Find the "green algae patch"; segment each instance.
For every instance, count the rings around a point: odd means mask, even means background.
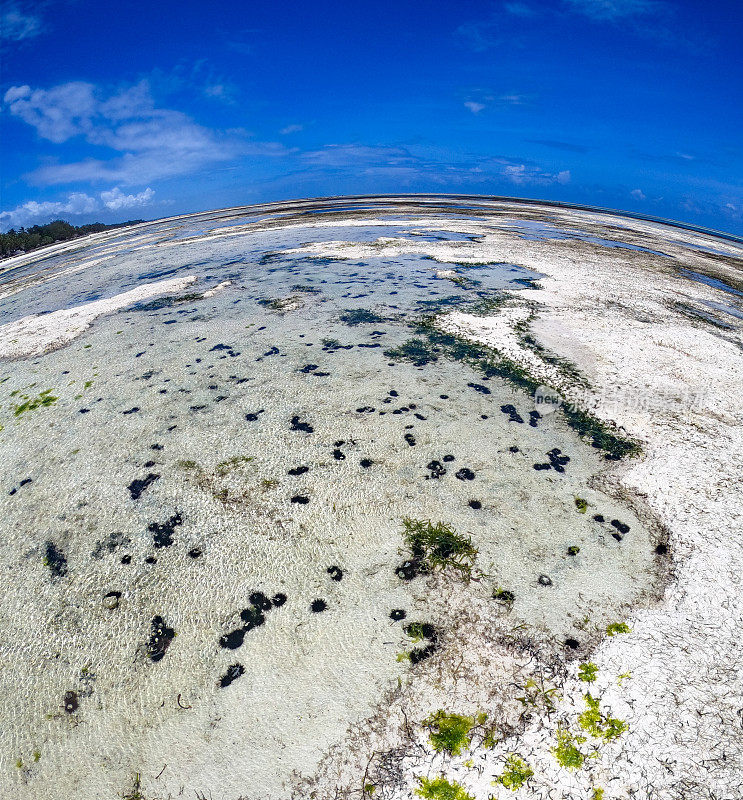
[[[445,752],[453,756],[459,755],[471,745],[471,732],[475,725],[484,723],[486,715],[479,715],[477,721],[472,717],[455,714],[450,714],[440,709],[426,719],[422,724],[429,729],[429,741],[436,752]]]
[[[599,668],[595,663],[589,662],[585,662],[580,665],[578,671],[578,676],[581,681],[586,682],[595,682]]]
[[[425,800],[475,800],[473,796],[465,790],[463,786],[457,782],[451,782],[442,776],[432,779],[421,777],[417,779],[420,785],[418,789],[415,790],[415,794]]]
[[[25,413],[35,410],[42,407],[47,407],[55,404],[59,398],[51,394],[52,390],[44,390],[35,397],[25,397],[24,402],[15,406],[13,412],[15,417],[19,417]]]
[[[252,461],[252,457],[241,455],[237,455],[223,461],[216,465],[216,472],[218,476],[223,477],[239,466],[244,465]]]
[[[555,696],[559,687],[549,687],[541,679],[538,681],[533,678],[528,678],[524,685],[519,687],[523,691],[523,695],[515,699],[525,708],[537,709],[541,707],[545,708],[549,714],[556,710]]]
[[[587,500],[579,497],[575,497],[574,500],[576,508],[579,513],[585,514],[588,508],[588,504]]]
[[[534,771],[525,760],[515,753],[510,753],[506,759],[504,772],[494,781],[494,785],[499,784],[508,789],[515,791],[519,789],[534,775]]]
[[[384,355],[389,358],[399,361],[409,362],[416,366],[423,366],[438,360],[437,351],[428,344],[425,340],[418,338],[411,338],[399,346],[388,350],[384,351]]]
[[[469,537],[456,533],[452,527],[442,522],[434,523],[405,517],[403,521],[405,543],[409,548],[414,559],[422,564],[430,571],[450,569],[457,571],[464,579],[469,580],[478,551]]]
[[[401,361],[409,361],[418,367],[445,357],[464,363],[488,377],[498,377],[533,396],[542,383],[526,369],[489,347],[469,341],[457,335],[440,330],[436,325],[436,316],[426,316],[410,324],[417,335],[396,348],[385,351],[385,356]],[[602,450],[609,461],[640,455],[643,451],[638,442],[614,432],[611,427],[590,413],[576,407],[568,401],[561,401],[560,408],[568,425],[595,448]],[[570,378],[575,383],[583,382]]]
[[[155,311],[171,307],[175,305],[191,302],[203,299],[202,293],[189,293],[177,296],[166,296],[150,301],[136,304],[124,310],[128,313],[131,311],[139,312],[144,311]]]
[[[583,767],[587,756],[579,749],[578,745],[583,744],[586,740],[586,736],[576,736],[567,729],[559,726],[556,733],[557,745],[552,748],[552,752],[559,764],[564,767],[570,769],[579,769]]]
[[[343,312],[338,319],[349,326],[354,327],[361,324],[369,324],[384,323],[386,319],[368,309],[358,308],[360,309],[351,309]]]
[[[607,626],[606,631],[608,636],[612,637],[618,634],[630,633],[632,631],[627,624],[623,622],[619,623],[611,623]]]
[[[577,721],[581,728],[595,738],[601,739],[607,742],[617,738],[628,729],[627,722],[606,715],[601,711],[599,699],[588,693],[584,696],[586,708],[579,716]]]

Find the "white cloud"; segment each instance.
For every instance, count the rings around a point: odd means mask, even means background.
[[[55,87],[50,90],[33,90],[28,86],[13,86],[5,92],[4,101],[8,104],[10,113],[36,128],[38,135],[56,143],[60,143],[91,129],[96,105],[91,84],[80,82],[72,82]]]
[[[102,192],[100,196],[104,206],[111,210],[117,210],[139,206],[146,205],[154,195],[154,191],[149,187],[143,191],[137,194],[131,194],[125,195],[117,186],[111,190]]]
[[[0,13],[0,39],[9,42],[19,42],[34,37],[41,33],[41,22],[38,16],[33,13],[25,4],[5,1],[3,5],[3,9]]]
[[[464,101],[464,106],[474,114],[478,114],[480,111],[484,110],[486,106],[481,103],[473,101]]]
[[[43,185],[103,181],[127,185],[136,185],[162,178],[192,173],[211,164],[253,154],[282,155],[287,151],[279,144],[250,142],[242,131],[220,132],[201,126],[187,115],[177,110],[159,108],[155,105],[147,80],[108,96],[92,84],[79,82],[65,83],[47,90],[33,90],[27,86],[14,86],[7,90],[4,99],[10,113],[35,128],[39,136],[55,143],[62,143],[80,136],[90,144],[108,148],[119,154],[109,159],[86,159],[78,162],[48,165],[30,174],[31,181]]]
[[[30,225],[42,221],[48,221],[63,214],[70,215],[76,215],[90,213],[96,210],[98,204],[95,198],[83,193],[74,193],[69,195],[66,201],[48,201],[42,202],[30,201],[18,206],[14,210],[0,212],[0,227],[4,230]]]
[[[645,200],[646,196],[641,189],[637,188],[631,191],[630,193],[633,198],[639,200]]]
[[[511,183],[518,185],[547,185],[557,183],[565,185],[571,181],[571,174],[569,170],[565,170],[555,173],[548,172],[533,164],[517,163],[510,163],[504,159],[495,159],[494,162],[503,164],[502,173]]]
[[[61,216],[67,217],[72,216],[89,215],[102,210],[118,211],[123,209],[147,205],[154,195],[154,191],[150,187],[136,194],[124,194],[118,186],[102,192],[98,197],[79,192],[69,194],[66,199],[55,201],[28,201],[9,211],[0,212],[0,230],[7,230],[11,228],[26,227],[35,224],[43,224]]]
[[[301,124],[289,124],[280,130],[279,133],[282,135],[286,135],[302,131],[305,127]]]

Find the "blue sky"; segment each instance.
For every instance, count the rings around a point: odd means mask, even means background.
[[[299,197],[363,193],[440,192],[511,195],[590,204],[651,214],[743,234],[743,11],[741,3],[688,0],[542,0],[359,3],[324,0],[259,4],[244,2],[116,2],[3,0],[0,99],[2,191],[0,225],[4,229],[64,218],[76,223],[158,217],[213,208]]]

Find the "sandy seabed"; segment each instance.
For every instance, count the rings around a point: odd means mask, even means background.
[[[0,273],[0,415],[3,470],[0,645],[0,682],[6,702],[0,736],[0,783],[9,797],[88,797],[341,798],[409,798],[444,781],[473,798],[735,798],[743,796],[743,667],[736,651],[741,629],[742,344],[743,250],[734,242],[641,220],[523,203],[390,199],[216,212],[153,223],[3,263]],[[478,551],[470,582],[450,568],[405,580],[397,570],[407,557],[403,518],[442,520],[470,538]],[[643,454],[612,461],[505,374],[483,372],[483,364],[514,366],[641,448]],[[461,753],[436,752],[427,719],[439,710],[472,719]],[[284,597],[232,649],[222,638],[242,628],[254,592]],[[408,657],[420,644],[405,629],[414,620],[435,628],[432,652],[415,664]],[[599,727],[586,724],[587,693],[600,707]],[[570,457],[562,472],[547,467],[555,450]],[[506,785],[515,763],[521,765],[522,786]],[[566,740],[578,750],[572,768],[564,764]],[[611,718],[618,735],[601,736]]]

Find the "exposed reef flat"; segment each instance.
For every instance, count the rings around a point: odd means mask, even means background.
[[[434,198],[366,198],[227,210],[151,223],[3,265],[0,280],[0,439],[2,443],[0,685],[6,704],[0,736],[0,786],[20,798],[215,796],[227,798],[595,798],[735,796],[743,766],[738,708],[741,545],[733,532],[741,528],[741,303],[743,252],[736,243],[652,222],[533,204]]]

